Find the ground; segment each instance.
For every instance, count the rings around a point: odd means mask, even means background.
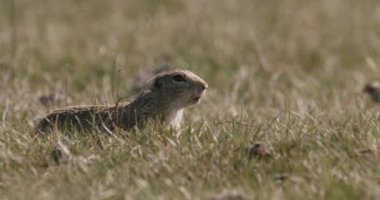
[[[269,1],[249,0],[191,0],[88,1],[78,0],[3,0],[0,5],[0,199],[208,199],[230,197],[248,199],[380,199],[380,160],[378,147],[380,143],[380,108],[361,92],[367,81],[380,79],[380,3],[376,0],[331,0],[309,1],[297,0]],[[187,110],[185,123],[179,132],[154,123],[136,134],[117,131],[112,134],[100,133],[89,134],[62,132],[44,136],[36,135],[28,123],[52,109],[71,105],[94,104],[112,104],[119,99],[127,100],[132,98],[131,85],[135,76],[141,71],[154,69],[164,64],[170,64],[191,70],[207,81],[210,87],[201,103]],[[77,160],[57,164],[51,156],[55,145],[63,140]]]

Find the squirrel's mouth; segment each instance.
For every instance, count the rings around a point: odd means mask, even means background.
[[[196,104],[197,102],[198,104],[201,98],[201,95],[196,96],[192,97],[190,101],[192,102],[190,103]]]

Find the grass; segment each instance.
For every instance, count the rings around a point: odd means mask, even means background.
[[[246,199],[378,199],[380,194],[380,165],[379,158],[380,132],[379,107],[371,103],[361,91],[365,83],[378,77],[380,58],[380,4],[375,0],[329,0],[313,1],[291,0],[277,1],[221,0],[199,1],[150,0],[134,1],[102,1],[14,0],[0,1],[0,198],[6,199],[206,199],[233,193]],[[209,90],[202,103],[188,110],[186,114],[186,122],[179,132],[155,124],[138,133],[92,134],[93,135],[63,133],[40,137],[35,135],[27,122],[51,109],[68,105],[113,103],[118,97],[131,98],[130,87],[134,76],[142,69],[152,69],[164,63],[170,63],[193,71],[209,82]],[[64,138],[73,154],[88,160],[57,165],[51,158],[51,153],[59,138]],[[250,160],[247,148],[258,142],[270,151],[269,157],[254,156]],[[40,103],[39,97],[53,93],[56,97],[50,109]]]

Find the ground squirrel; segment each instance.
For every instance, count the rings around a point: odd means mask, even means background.
[[[46,132],[55,128],[62,129],[66,128],[78,130],[105,129],[111,130],[117,127],[125,130],[129,130],[133,128],[143,128],[146,121],[159,120],[160,122],[167,123],[178,128],[181,122],[184,108],[198,103],[208,86],[206,82],[193,73],[187,70],[176,69],[158,74],[148,81],[146,89],[141,92],[134,100],[129,103],[122,103],[112,106],[83,106],[69,107],[53,111],[37,121],[35,127],[38,132]]]

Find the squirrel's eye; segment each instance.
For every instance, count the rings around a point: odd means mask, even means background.
[[[186,79],[181,75],[175,75],[171,78],[176,82],[186,82]]]

